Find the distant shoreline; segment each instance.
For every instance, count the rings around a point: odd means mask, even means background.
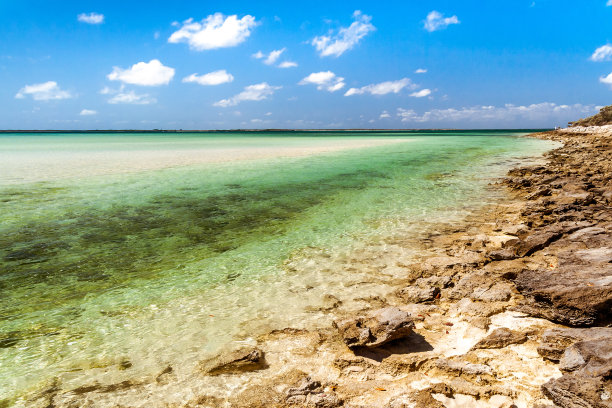
[[[467,132],[503,131],[524,132],[532,133],[553,130],[548,128],[534,129],[516,129],[512,128],[486,129],[455,129],[451,128],[431,129],[374,129],[353,128],[349,129],[207,129],[192,130],[178,129],[161,129],[139,130],[135,129],[113,130],[63,130],[59,129],[55,130],[0,130],[0,134],[5,133],[97,133],[233,133],[237,132],[254,133],[288,132],[297,133],[324,132],[334,133],[335,132],[404,132],[408,133],[421,132],[438,132],[442,131]]]

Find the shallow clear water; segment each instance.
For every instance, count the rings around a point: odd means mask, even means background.
[[[485,187],[492,177],[501,176],[516,159],[538,155],[550,148],[551,143],[500,132],[424,134],[380,133],[350,134],[264,134],[0,135],[0,401],[40,388],[57,377],[80,384],[84,378],[108,374],[112,366],[118,379],[128,370],[131,377],[157,372],[164,364],[201,359],[233,341],[246,339],[271,328],[314,324],[325,316],[309,312],[326,293],[344,292],[350,298],[349,277],[317,266],[300,274],[286,267],[288,261],[307,256],[309,248],[336,253],[399,231],[417,236],[433,223],[461,218],[470,208],[492,201]]]

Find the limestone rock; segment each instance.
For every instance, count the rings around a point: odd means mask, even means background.
[[[516,287],[526,298],[520,310],[532,315],[545,318],[568,325],[577,326],[605,325],[612,320],[612,242],[604,243],[605,239],[610,240],[607,234],[602,234],[596,229],[587,227],[578,229],[570,235],[555,244],[560,247],[556,252],[558,265],[552,264],[547,267],[534,270],[522,270],[515,278]]]
[[[572,373],[566,374],[559,378],[551,380],[542,386],[543,393],[556,404],[565,408],[612,408],[612,380],[603,381],[599,378],[585,377],[577,374]]]
[[[257,348],[245,348],[226,354],[214,358],[201,363],[202,370],[209,375],[233,374],[237,374],[250,371],[254,371],[267,368],[264,352]]]
[[[288,389],[286,395],[286,403],[289,405],[318,408],[335,408],[343,405],[343,401],[334,393],[329,391],[327,393],[320,382],[313,380],[308,376],[302,380],[298,386]]]
[[[513,248],[506,248],[490,252],[488,255],[488,258],[493,261],[498,261],[515,259],[518,256]]]
[[[583,341],[606,340],[612,339],[612,327],[594,327],[592,328],[563,328],[548,330],[542,335],[541,343],[537,350],[540,355],[548,359],[555,361],[559,361],[562,357],[565,350],[573,344]]]
[[[435,367],[443,371],[457,375],[474,376],[493,376],[493,371],[491,367],[487,365],[481,364],[475,364],[459,360],[443,359],[438,359],[435,363]]]
[[[566,349],[559,363],[559,368],[563,371],[580,371],[582,374],[593,377],[610,377],[612,374],[612,338],[602,338],[597,340],[581,341],[576,343]]]
[[[403,338],[411,335],[414,324],[410,314],[395,307],[388,307],[372,311],[363,316],[358,316],[340,320],[334,321],[334,325],[340,333],[345,343],[351,348],[362,347],[366,347],[370,348],[380,346],[393,340]]]
[[[440,293],[440,289],[436,287],[423,288],[414,286],[409,286],[404,288],[397,292],[397,295],[403,300],[408,303],[420,303],[434,300],[436,296]]]
[[[612,318],[612,269],[607,265],[586,267],[582,265],[570,264],[551,269],[523,270],[517,277],[515,281],[518,290],[526,297],[526,301],[519,310],[534,316],[546,318],[564,324],[575,326],[586,326],[595,325],[600,322],[604,323]]]
[[[413,393],[403,394],[393,397],[385,408],[445,408],[444,404],[432,397],[433,392],[429,389],[425,389]]]
[[[490,333],[488,336],[478,342],[473,348],[476,349],[490,349],[503,348],[511,344],[519,344],[525,342],[527,339],[527,334],[511,330],[507,328],[499,328]]]

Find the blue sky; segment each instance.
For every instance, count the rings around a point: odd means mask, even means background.
[[[134,129],[169,128],[198,129],[256,128],[506,128],[551,127],[595,113],[600,106],[612,103],[612,0],[418,1],[310,1],[305,4],[283,1],[174,1],[123,2],[113,1],[6,1],[0,3],[0,129]]]

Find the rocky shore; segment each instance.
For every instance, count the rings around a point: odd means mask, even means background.
[[[343,261],[343,267],[366,260],[378,271],[401,270],[396,292],[382,298],[364,293],[359,308],[350,311],[330,293],[325,312],[334,316],[334,324],[318,330],[288,329],[273,331],[232,352],[199,363],[195,379],[187,383],[173,381],[175,367],[169,366],[154,379],[107,385],[95,384],[66,392],[53,387],[31,399],[32,406],[63,407],[289,407],[416,408],[457,407],[593,407],[612,407],[612,237],[612,131],[583,132],[572,129],[530,135],[562,142],[564,146],[548,153],[544,164],[514,169],[495,187],[508,189],[508,200],[471,216],[464,225],[450,225],[419,242],[389,241],[385,248],[363,252]],[[408,264],[395,257],[394,247],[420,245],[421,255]]]

